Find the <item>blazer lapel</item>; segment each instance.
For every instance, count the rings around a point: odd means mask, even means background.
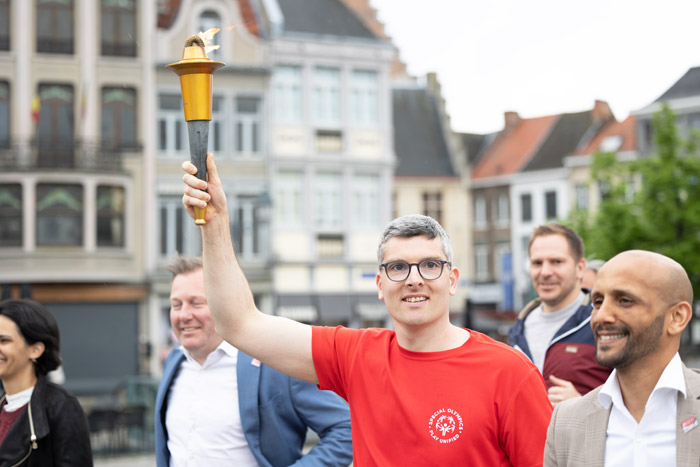
[[[593,402],[597,408],[589,414],[586,421],[586,427],[585,444],[584,449],[587,466],[596,467],[604,467],[607,426],[609,418],[610,410],[600,406],[597,400]]]
[[[161,419],[164,427],[165,412],[167,397],[175,376],[178,372],[181,364],[185,357],[183,353],[177,349],[172,351],[178,353],[173,356],[173,359],[164,367],[164,371],[162,377],[162,382],[159,389],[156,400],[156,405],[155,409]]]
[[[687,396],[685,399],[680,393],[678,399],[678,409],[676,431],[676,455],[678,467],[689,467],[693,466],[697,467],[700,459],[700,426],[693,426],[693,421],[700,424],[700,375],[683,365],[683,369],[686,382],[686,388]]]
[[[259,449],[259,433],[258,396],[261,368],[261,364],[255,359],[256,364],[251,357],[239,351],[236,368],[237,376],[238,398],[240,415],[244,433],[248,443],[254,451]]]

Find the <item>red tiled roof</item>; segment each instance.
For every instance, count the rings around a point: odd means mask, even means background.
[[[472,179],[476,179],[510,174],[518,172],[530,159],[547,135],[559,116],[553,115],[544,117],[521,119],[514,128],[501,134],[484,155],[472,172]]]
[[[636,150],[635,117],[631,115],[622,122],[613,120],[608,123],[584,146],[578,149],[573,155],[591,155],[599,152],[600,147],[604,140],[611,136],[620,136],[622,139],[620,146],[617,150],[618,152],[623,151]]]
[[[249,0],[237,0],[239,5],[239,9],[241,14],[242,19],[246,27],[251,34],[257,37],[260,37],[260,33],[259,26],[256,20],[255,13],[251,4]]]
[[[163,5],[159,5],[157,20],[157,27],[161,29],[168,29],[172,26],[179,11],[181,4],[181,0],[163,0]]]
[[[181,7],[182,0],[164,0],[162,5],[158,12],[157,23],[157,27],[161,29],[169,29],[174,24]],[[239,9],[243,23],[251,34],[260,37],[260,32],[250,0],[229,0],[238,2]],[[228,25],[220,25],[219,27],[223,28]]]

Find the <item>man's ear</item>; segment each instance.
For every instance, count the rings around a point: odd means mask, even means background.
[[[381,287],[382,280],[381,275],[380,273],[377,273],[375,282],[376,282],[378,294],[378,298],[379,300],[383,300],[383,293]]]
[[[692,306],[687,302],[683,301],[673,305],[670,309],[670,319],[668,329],[669,334],[674,335],[680,335],[687,326],[692,316]]]

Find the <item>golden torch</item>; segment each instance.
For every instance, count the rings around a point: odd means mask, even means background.
[[[197,168],[197,177],[205,182],[207,178],[206,163],[206,157],[208,145],[209,126],[212,116],[212,91],[213,73],[225,64],[209,59],[206,54],[207,48],[218,48],[218,46],[207,47],[207,40],[216,33],[219,29],[212,29],[204,33],[191,36],[185,42],[182,59],[166,66],[177,74],[180,78],[185,120],[187,121],[191,161]],[[195,208],[195,223],[199,225],[205,224],[206,208]]]

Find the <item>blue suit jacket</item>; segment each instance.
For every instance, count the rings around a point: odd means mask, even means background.
[[[237,370],[239,407],[245,437],[252,452],[260,466],[330,466],[349,465],[352,461],[352,447],[349,409],[346,403],[333,392],[319,390],[315,385],[292,378],[264,365],[254,365],[250,356],[238,351]],[[165,424],[168,394],[185,356],[177,347],[171,352],[166,361],[156,400],[155,413],[155,444],[157,467],[168,467],[170,458],[167,443],[167,429]],[[320,441],[308,454],[302,457],[302,450],[308,427],[319,435]]]

